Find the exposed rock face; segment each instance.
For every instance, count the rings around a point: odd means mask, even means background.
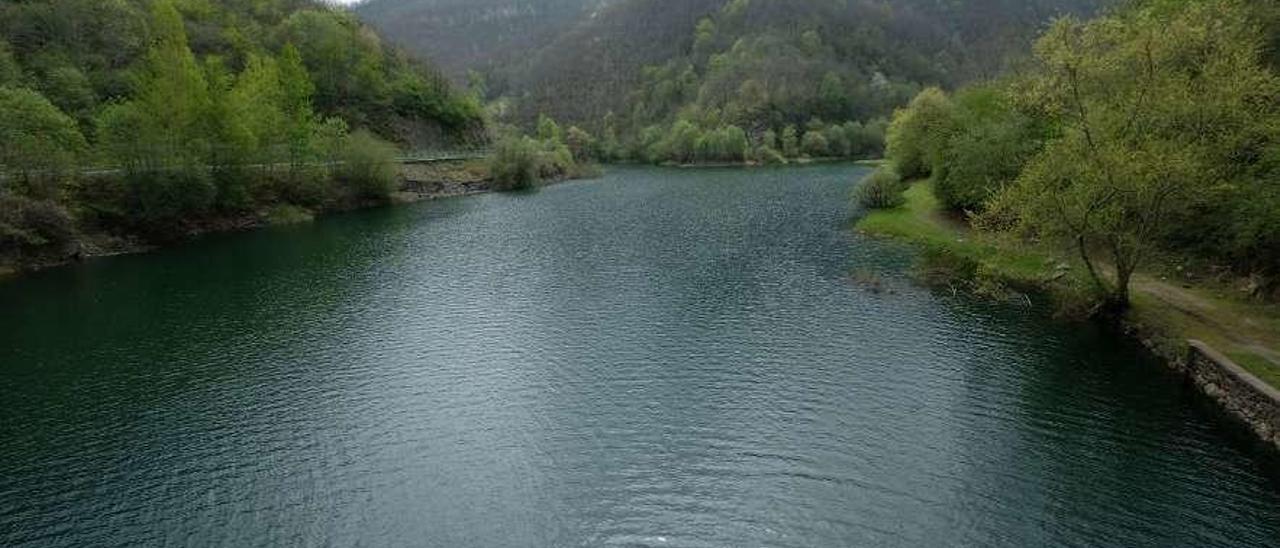
[[[1218,402],[1229,413],[1243,422],[1264,441],[1280,450],[1280,391],[1254,376],[1228,358],[1202,342],[1192,340],[1184,366],[1187,375],[1201,391]]]
[[[420,199],[429,199],[486,192],[494,188],[486,170],[475,161],[449,161],[428,163],[408,164],[402,165],[401,172],[404,181],[402,187],[404,191],[414,194]]]

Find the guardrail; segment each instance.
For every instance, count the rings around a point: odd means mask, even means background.
[[[448,150],[414,151],[398,157],[394,162],[402,164],[426,164],[455,161],[461,161],[487,158],[491,153],[491,149],[468,149],[464,150]],[[119,175],[127,171],[123,169],[103,167],[87,167],[79,169],[79,176],[89,178],[105,177]],[[288,163],[277,163],[273,164],[238,164],[236,168],[273,170],[296,166]],[[342,164],[341,160],[340,161],[312,162],[295,165],[299,167],[333,166]],[[174,171],[182,168],[174,166],[166,166],[154,168],[147,171]],[[9,174],[0,169],[0,182],[4,182],[13,177]],[[228,166],[204,166],[210,169]]]
[[[431,151],[417,151],[406,154],[400,157],[399,162],[407,164],[415,164],[482,159],[488,157],[492,151],[488,149],[471,149],[467,150]]]

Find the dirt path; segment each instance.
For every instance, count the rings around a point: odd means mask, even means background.
[[[1218,302],[1201,294],[1196,290],[1182,287],[1144,275],[1140,275],[1134,278],[1134,291],[1157,300],[1163,305],[1188,317],[1206,329],[1210,329],[1217,337],[1251,353],[1255,354],[1280,367],[1280,352],[1275,349],[1276,338],[1280,336],[1267,318],[1256,316],[1240,310],[1242,305]]]

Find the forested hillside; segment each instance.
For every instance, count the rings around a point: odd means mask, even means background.
[[[386,195],[389,176],[379,160],[394,158],[394,145],[427,146],[472,138],[484,129],[479,104],[430,68],[389,46],[347,11],[309,0],[33,0],[0,2],[0,196],[0,261],[27,262],[74,251],[88,234],[173,238],[200,224],[275,208],[322,208]]]
[[[588,20],[602,8],[618,0],[368,0],[357,7],[361,16],[375,26],[388,38],[403,44],[419,54],[435,60],[451,76],[462,82],[469,71],[485,72],[504,66],[555,41],[559,35],[582,21]]]
[[[1056,15],[1092,13],[1111,2],[1101,0],[704,0],[619,0],[577,21],[551,43],[499,63],[482,66],[488,97],[496,101],[498,117],[529,128],[541,114],[594,133],[604,157],[676,161],[741,161],[744,157],[764,161],[805,156],[877,156],[887,115],[927,85],[953,86],[1001,72],[1013,58],[1023,57],[1032,38]],[[401,3],[400,14],[419,14],[419,37],[405,36],[407,45],[429,42],[444,10],[435,2]],[[377,0],[362,12],[370,15],[392,0]],[[738,133],[748,136],[748,146],[742,148]]]

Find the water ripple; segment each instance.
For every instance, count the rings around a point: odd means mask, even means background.
[[[1091,331],[1052,324],[1035,313],[934,294],[907,283],[910,249],[850,233],[847,195],[861,168],[823,166],[789,170],[616,170],[600,181],[559,185],[534,194],[484,196],[339,216],[308,226],[213,238],[165,252],[61,269],[0,287],[0,546],[232,545],[780,547],[841,546],[1273,546],[1280,533],[1278,467],[1143,354]],[[897,292],[874,295],[849,281],[856,268],[881,273]]]

